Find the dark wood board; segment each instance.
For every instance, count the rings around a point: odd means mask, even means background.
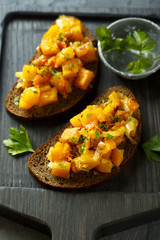
[[[56,239],[60,240],[65,239],[98,239],[100,236],[108,234],[106,225],[104,229],[98,228],[103,224],[113,222],[118,219],[122,221],[118,222],[122,227],[124,217],[132,216],[130,225],[125,223],[125,227],[119,229],[117,225],[112,233],[136,226],[134,222],[138,224],[144,224],[158,220],[160,215],[158,211],[156,215],[152,210],[147,217],[148,222],[142,221],[144,215],[138,215],[138,218],[133,217],[132,215],[160,207],[160,200],[158,192],[160,191],[159,177],[160,175],[160,164],[156,163],[148,163],[140,146],[132,162],[116,177],[108,183],[94,189],[87,191],[80,192],[70,191],[65,192],[57,190],[48,190],[35,181],[28,171],[27,162],[30,154],[14,157],[9,155],[6,148],[2,144],[3,139],[8,138],[10,126],[18,128],[21,124],[26,128],[35,149],[40,145],[47,141],[55,132],[59,130],[66,124],[70,117],[77,113],[82,109],[97,96],[108,88],[115,85],[123,85],[129,88],[139,100],[141,108],[143,128],[142,137],[142,143],[157,133],[160,135],[160,127],[159,123],[160,111],[160,92],[159,71],[148,78],[137,81],[131,81],[123,79],[114,74],[109,70],[100,61],[96,92],[80,106],[72,112],[70,116],[65,115],[63,119],[56,118],[51,120],[43,121],[23,122],[15,119],[6,113],[4,106],[4,100],[10,88],[17,78],[14,77],[15,71],[21,71],[24,64],[28,62],[40,40],[43,34],[60,13],[39,13],[13,12],[5,19],[3,27],[3,32],[1,58],[1,99],[0,106],[1,112],[0,125],[2,130],[0,134],[1,141],[0,154],[0,197],[1,215],[8,217],[13,216],[13,219],[22,221],[22,223],[35,226],[37,222],[37,228],[47,231],[45,226],[48,226],[52,233],[52,239]],[[94,33],[95,27],[99,27],[103,24],[108,24],[120,18],[130,16],[123,11],[118,14],[97,14],[93,13],[87,14],[78,13],[72,14],[80,18],[90,29]],[[146,15],[145,17],[152,20],[160,25],[160,19],[154,15]],[[15,213],[13,214],[5,209],[4,206],[8,207],[18,212],[17,218]],[[131,15],[141,17],[142,16],[136,13]],[[36,221],[32,225],[33,217]]]

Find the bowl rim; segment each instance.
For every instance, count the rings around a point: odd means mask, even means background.
[[[152,74],[159,70],[160,68],[160,64],[154,68],[150,70],[145,73],[135,74],[130,72],[126,72],[120,71],[110,65],[105,58],[103,52],[101,48],[100,40],[98,40],[98,50],[100,57],[104,64],[106,66],[114,72],[119,75],[125,78],[132,79],[132,80],[136,80],[147,77]],[[126,21],[131,21],[136,20],[146,23],[148,23],[153,26],[160,32],[160,26],[152,21],[148,19],[139,17],[127,17],[115,21],[107,26],[108,29],[112,28],[114,26],[118,23],[120,23]]]

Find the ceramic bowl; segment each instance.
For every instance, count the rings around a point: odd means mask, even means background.
[[[150,39],[156,42],[156,46],[154,50],[152,55],[144,56],[147,57],[153,58],[160,54],[160,28],[158,25],[151,21],[143,18],[124,18],[114,22],[108,26],[107,27],[111,32],[114,35],[112,36],[118,38],[116,37],[124,38],[128,35],[132,35],[134,31],[140,29],[138,30],[144,31],[146,32]],[[158,60],[153,61],[152,67],[146,70],[146,73],[136,74],[129,72],[126,71],[126,68],[129,63],[137,59],[137,57],[131,55],[126,53],[122,53],[121,55],[115,50],[106,53],[102,51],[100,41],[98,41],[98,49],[99,55],[105,66],[112,70],[112,71],[120,76],[128,79],[132,79],[134,80],[144,78],[154,73],[159,69],[160,69],[160,58],[156,59]]]

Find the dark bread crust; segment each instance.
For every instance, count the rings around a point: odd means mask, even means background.
[[[83,65],[88,69],[94,71],[95,77],[90,85],[86,90],[82,90],[74,87],[71,93],[69,94],[68,95],[66,99],[61,96],[63,95],[58,95],[58,101],[52,104],[40,107],[38,106],[34,106],[30,109],[29,110],[23,109],[18,106],[14,104],[14,101],[15,97],[20,96],[23,91],[21,88],[17,89],[16,87],[18,80],[14,83],[5,100],[5,107],[7,112],[13,116],[25,120],[41,119],[53,117],[62,114],[67,111],[70,110],[82,100],[92,89],[94,85],[98,67],[98,61],[86,64]],[[87,27],[87,26],[82,23],[82,29],[84,36],[88,37],[89,39],[92,43],[95,48],[97,46],[97,42],[95,38],[88,28]],[[28,64],[31,65],[32,61],[38,58],[38,57],[42,54],[37,51],[36,51],[32,58],[29,60]]]
[[[133,145],[128,139],[119,147],[125,149],[124,154],[124,160],[119,167],[113,167],[111,174],[106,174],[98,172],[94,175],[94,170],[89,172],[80,172],[76,174],[71,175],[70,179],[65,179],[58,177],[53,176],[49,167],[48,166],[49,161],[47,159],[46,155],[48,152],[50,147],[54,145],[57,142],[63,131],[66,127],[70,126],[70,123],[67,124],[65,128],[55,134],[49,141],[38,148],[31,156],[28,161],[28,167],[31,174],[41,183],[50,187],[55,187],[67,189],[73,189],[88,188],[92,186],[96,186],[106,182],[112,178],[120,172],[126,165],[130,161],[136,150],[141,137],[141,120],[140,111],[139,109],[134,113],[134,117],[138,118],[139,123],[136,134],[134,138],[138,144]],[[105,100],[109,96],[112,91],[120,91],[125,95],[131,98],[135,98],[130,90],[123,86],[116,86],[111,88],[106,91],[92,102],[92,104],[100,104],[104,98]]]

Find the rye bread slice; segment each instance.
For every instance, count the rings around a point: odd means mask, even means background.
[[[139,109],[134,113],[134,117],[138,118],[139,124],[134,138],[138,144],[131,144],[130,140],[126,139],[125,143],[122,144],[118,147],[124,149],[124,160],[119,167],[113,167],[112,172],[108,174],[106,173],[101,173],[97,171],[96,175],[94,170],[87,172],[81,172],[71,175],[70,179],[65,179],[51,175],[51,170],[48,166],[49,161],[48,161],[46,156],[51,146],[54,146],[60,137],[64,129],[67,127],[71,126],[69,122],[65,128],[58,132],[46,143],[39,147],[31,156],[28,161],[28,167],[31,174],[41,183],[50,187],[55,187],[67,189],[74,189],[87,188],[101,184],[106,182],[112,178],[120,172],[126,165],[130,161],[136,150],[141,137],[141,120],[140,111]],[[100,104],[104,98],[106,100],[112,91],[120,91],[125,95],[131,98],[135,98],[133,94],[130,90],[123,86],[117,86],[110,88],[92,102],[92,104]]]
[[[86,95],[90,93],[90,92],[93,88],[95,82],[98,66],[98,59],[97,61],[89,63],[84,64],[84,67],[94,72],[95,76],[91,84],[90,85],[86,90],[82,90],[78,88],[74,87],[73,88],[72,92],[68,95],[66,99],[62,97],[63,96],[59,94],[58,99],[58,101],[52,104],[40,107],[38,106],[34,106],[30,109],[29,110],[23,109],[16,105],[15,106],[14,100],[17,96],[21,97],[20,96],[23,91],[21,88],[16,89],[16,87],[18,80],[14,83],[5,100],[5,107],[7,112],[13,116],[17,118],[28,120],[39,119],[49,118],[52,117],[65,113],[69,110],[70,110],[74,107],[80,102],[81,102]],[[89,38],[89,41],[92,42],[93,46],[95,47],[97,46],[97,42],[95,38],[87,26],[82,23],[82,28],[83,34],[84,36]],[[32,65],[32,61],[38,58],[38,57],[42,54],[37,51],[36,51],[32,58],[31,58],[27,64]]]

